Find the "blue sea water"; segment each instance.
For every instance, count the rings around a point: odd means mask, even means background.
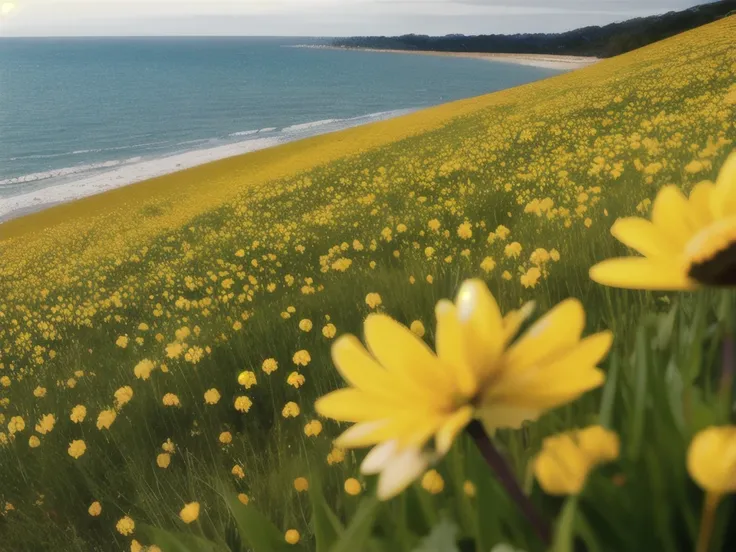
[[[128,164],[250,140],[269,138],[281,142],[384,118],[398,113],[502,89],[550,76],[559,71],[469,59],[289,47],[306,42],[302,39],[256,38],[52,38],[44,39],[0,39],[0,202],[32,192],[43,196],[44,189]]]

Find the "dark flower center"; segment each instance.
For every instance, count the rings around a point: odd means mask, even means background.
[[[691,264],[688,274],[691,278],[705,285],[727,287],[736,286],[736,242],[732,242],[725,248],[718,251],[710,257],[700,262],[695,262]]]

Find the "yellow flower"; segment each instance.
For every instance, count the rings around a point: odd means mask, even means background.
[[[86,407],[83,405],[75,405],[72,409],[70,416],[71,421],[75,423],[81,423],[85,419],[86,415]]]
[[[116,525],[116,529],[121,535],[126,536],[133,534],[135,527],[135,523],[129,516],[125,516],[119,520]]]
[[[352,496],[358,496],[362,491],[362,485],[357,479],[353,478],[348,478],[344,483],[344,489],[346,493]]]
[[[282,410],[282,415],[284,418],[293,417],[297,417],[300,413],[300,408],[295,402],[291,401],[286,403]]]
[[[239,374],[238,379],[238,383],[248,389],[257,384],[256,374],[251,371],[244,371]]]
[[[102,508],[100,502],[96,501],[95,501],[89,506],[88,511],[89,515],[93,517],[97,517],[101,514]]]
[[[156,462],[159,468],[166,469],[170,465],[171,459],[171,454],[164,452],[157,455]]]
[[[422,322],[418,320],[416,320],[412,322],[410,326],[410,330],[420,338],[424,336],[425,334],[425,328]]]
[[[365,300],[366,304],[372,309],[376,308],[382,304],[381,296],[377,293],[373,292],[366,295]]]
[[[176,394],[170,393],[166,393],[162,399],[163,405],[171,407],[176,407],[180,406],[180,401]]]
[[[133,389],[129,386],[124,386],[115,391],[114,395],[116,402],[116,406],[118,409],[125,405],[132,399],[133,395]]]
[[[307,366],[311,361],[311,357],[308,351],[304,350],[299,350],[294,354],[292,359],[294,364],[298,366]]]
[[[472,225],[466,221],[459,226],[457,230],[457,235],[462,239],[468,239],[472,237]]]
[[[308,480],[304,477],[299,477],[295,479],[293,483],[294,487],[297,492],[303,492],[308,490],[309,489],[309,485]]]
[[[33,435],[29,438],[29,447],[32,448],[36,448],[41,445],[40,440],[37,436]]]
[[[317,436],[321,433],[322,429],[322,425],[320,421],[316,420],[312,420],[305,425],[304,430],[305,435],[309,437],[312,436]]]
[[[530,305],[503,317],[495,300],[482,281],[470,280],[461,285],[456,304],[444,299],[437,304],[436,356],[415,334],[386,315],[370,314],[363,325],[370,354],[354,336],[346,335],[336,341],[332,349],[333,362],[350,387],[333,392],[319,399],[315,405],[318,413],[338,421],[356,423],[335,441],[338,447],[355,448],[375,445],[360,467],[364,474],[379,474],[378,497],[387,499],[400,492],[427,469],[428,465],[447,453],[455,437],[475,417],[480,417],[489,432],[501,427],[517,428],[526,420],[536,420],[543,412],[574,400],[583,393],[602,384],[604,376],[594,365],[607,354],[612,338],[608,331],[580,340],[584,325],[584,310],[578,301],[570,299],[561,303],[534,324],[514,344],[510,343],[531,311]],[[425,450],[431,439],[434,446]]]
[[[126,348],[130,339],[126,336],[119,336],[116,341],[116,345],[121,348]]]
[[[210,405],[214,405],[218,403],[221,397],[221,396],[218,390],[213,387],[205,392],[204,397],[205,403]]]
[[[245,476],[244,469],[239,465],[234,465],[232,469],[231,470],[231,474],[239,478],[239,479],[243,479]]]
[[[287,379],[287,384],[297,388],[301,387],[305,381],[305,377],[301,374],[295,371],[290,373]]]
[[[736,492],[736,426],[728,426],[724,427],[710,427],[698,433],[693,439],[688,450],[687,461],[687,467],[690,475],[702,489],[719,495]]]
[[[308,332],[312,330],[313,324],[311,320],[307,319],[302,319],[299,323],[299,327],[301,331]]]
[[[610,230],[613,236],[644,256],[609,259],[590,268],[590,277],[596,282],[615,287],[656,290],[691,290],[701,286],[736,286],[736,151],[729,156],[722,168],[715,184],[707,181],[696,184],[687,199],[677,186],[666,186],[659,191],[653,205],[651,221],[636,217],[618,219]]]
[[[565,433],[547,438],[543,442],[542,449],[533,462],[535,475],[541,486],[548,494],[561,495],[578,494],[583,488],[589,472],[597,465],[619,458],[619,438],[615,433],[600,426],[591,426],[584,429]]]
[[[466,480],[463,485],[463,491],[465,495],[471,498],[475,497],[477,493],[477,490],[475,485],[472,481]]]
[[[97,419],[96,426],[98,430],[109,429],[116,418],[117,415],[114,409],[108,409],[100,412]]]
[[[35,397],[39,398],[43,398],[46,394],[47,391],[45,387],[38,386],[34,389],[33,393]]]
[[[150,375],[154,368],[154,364],[151,360],[147,359],[142,359],[134,368],[134,375],[139,379],[146,380],[150,378]]]
[[[262,369],[266,374],[270,374],[278,368],[278,364],[276,360],[272,358],[268,358],[263,361],[262,365]]]
[[[329,465],[339,464],[344,461],[346,450],[341,448],[335,447],[330,452],[327,457],[327,461]]]
[[[541,277],[541,270],[535,266],[530,268],[530,269],[520,277],[520,281],[524,288],[535,288]]]
[[[521,252],[522,248],[521,244],[518,242],[514,242],[504,247],[504,253],[506,257],[513,258],[518,258]]]
[[[143,552],[144,550],[143,546],[135,539],[134,538],[131,542],[130,548],[130,552]]]
[[[325,338],[330,339],[334,338],[336,334],[336,328],[334,324],[330,323],[327,323],[322,329],[322,333]]]
[[[295,529],[288,529],[285,534],[285,541],[289,544],[293,545],[298,543],[300,539],[300,533]]]
[[[70,443],[68,450],[68,455],[76,459],[80,458],[84,454],[86,450],[86,443],[82,440],[75,440]]]
[[[25,422],[21,416],[12,416],[8,424],[8,430],[11,435],[15,434],[17,432],[22,432],[25,428]]]
[[[180,512],[179,516],[184,523],[189,524],[197,520],[200,510],[200,506],[198,502],[193,502],[186,504]]]
[[[432,494],[437,494],[441,493],[444,488],[444,481],[441,475],[435,470],[428,470],[423,476],[421,482],[422,487],[427,491]]]
[[[502,278],[505,280],[509,281],[513,278],[512,277],[511,273],[507,270],[502,273]]]
[[[496,264],[493,258],[489,257],[485,257],[482,262],[481,261],[480,268],[485,271],[483,272],[489,273],[496,268]]]
[[[247,505],[248,505],[249,501],[249,497],[244,493],[239,493],[238,495],[238,499],[242,504]]]
[[[163,443],[161,448],[166,452],[172,454],[174,453],[176,449],[175,445],[171,440],[170,438],[166,438],[168,439]]]
[[[246,396],[237,396],[234,402],[234,406],[237,411],[244,413],[248,412],[252,406],[252,401]]]
[[[42,416],[41,420],[37,423],[35,427],[35,431],[42,435],[44,435],[52,430],[55,424],[55,417],[51,414],[47,414]]]
[[[232,435],[229,431],[225,431],[220,433],[219,438],[219,442],[222,444],[230,444],[232,441]]]

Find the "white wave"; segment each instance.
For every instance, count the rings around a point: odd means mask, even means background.
[[[265,128],[258,130],[258,133],[262,133],[269,132],[277,130],[277,127],[269,127]]]
[[[288,133],[289,132],[298,132],[311,129],[317,127],[335,123],[342,121],[342,119],[326,119],[322,120],[289,126],[282,129],[282,132]]]
[[[257,130],[249,130],[245,131],[241,131],[229,134],[228,136],[232,137],[241,136],[246,136],[256,134],[260,131]]]
[[[68,167],[30,174],[17,177],[0,180],[0,186],[7,185],[35,182],[48,179],[68,176],[96,170],[111,168],[121,164],[124,161],[116,160],[111,160],[104,162]]]

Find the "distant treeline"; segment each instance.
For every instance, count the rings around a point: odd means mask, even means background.
[[[676,12],[670,12],[662,15],[639,18],[603,26],[590,26],[562,33],[550,34],[481,35],[477,36],[451,35],[440,37],[413,34],[396,37],[356,37],[336,39],[330,44],[334,46],[402,50],[423,50],[430,51],[547,54],[609,57],[621,54],[736,13],[736,0],[723,0]]]

